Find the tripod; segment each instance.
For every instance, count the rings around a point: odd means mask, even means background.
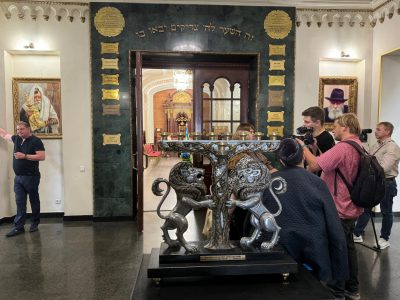
[[[381,250],[380,245],[379,245],[377,236],[376,231],[374,220],[374,218],[375,212],[372,211],[372,209],[369,213],[372,226],[374,234],[375,242],[376,242],[376,246],[370,246],[363,243],[360,243],[360,245],[361,245],[372,250],[377,252],[381,252]]]

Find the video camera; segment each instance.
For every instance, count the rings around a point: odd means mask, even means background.
[[[368,139],[368,134],[371,133],[372,133],[372,129],[362,129],[360,134],[359,137],[361,141],[361,142],[366,143]]]
[[[300,135],[298,136],[293,136],[294,138],[298,138],[301,140],[303,140],[305,145],[309,145],[314,143],[314,139],[312,134],[314,129],[312,127],[308,127],[302,126],[296,129],[296,133]]]

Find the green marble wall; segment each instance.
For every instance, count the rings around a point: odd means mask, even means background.
[[[129,52],[137,50],[164,52],[193,52],[259,54],[258,75],[250,80],[258,82],[258,88],[251,94],[249,119],[258,125],[258,130],[267,133],[267,126],[284,126],[285,135],[292,133],[294,80],[295,8],[281,7],[217,6],[101,3],[90,3],[91,29],[92,102],[94,174],[94,217],[110,217],[131,216],[135,214],[136,202],[132,190],[131,149],[132,149],[131,138],[132,109],[131,84],[132,80],[129,76]],[[125,24],[121,33],[114,36],[105,36],[96,29],[95,16],[106,7],[116,8],[121,12]],[[275,11],[279,11],[280,16],[288,16],[290,23],[288,33],[283,37],[273,36],[275,31],[282,33],[282,29],[275,17],[267,35],[264,24],[267,16]],[[269,107],[268,89],[284,91],[281,105]],[[121,145],[103,145],[103,134],[121,134],[120,140]],[[119,85],[102,84],[102,74],[119,74]],[[103,115],[103,105],[120,104],[120,115]],[[284,121],[267,122],[267,111],[284,111]],[[269,56],[269,44],[276,45],[285,45],[285,55]],[[103,89],[118,89],[119,100],[103,100]],[[118,43],[118,53],[102,53],[101,43]],[[285,76],[284,86],[269,86],[269,75]],[[118,58],[118,70],[103,68],[102,59],[115,59]],[[285,60],[284,70],[269,70],[271,60]]]

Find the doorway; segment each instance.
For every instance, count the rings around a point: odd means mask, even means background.
[[[157,147],[157,142],[161,132],[173,128],[172,124],[178,119],[176,114],[167,115],[174,110],[173,96],[180,92],[192,96],[191,108],[183,109],[182,102],[180,107],[185,114],[181,115],[186,127],[190,128],[189,132],[200,132],[204,134],[216,130],[234,131],[240,122],[250,122],[255,124],[255,114],[250,114],[250,107],[255,107],[258,89],[258,54],[239,54],[175,53],[131,52],[131,74],[136,74],[132,79],[132,111],[137,111],[132,115],[133,143],[133,153],[137,154],[137,166],[133,178],[133,202],[137,204],[137,217],[139,231],[143,230],[143,212],[155,214],[155,209],[159,199],[148,205],[143,202],[150,198],[151,177],[145,178],[149,173],[161,175],[168,180],[169,169],[180,159],[174,154],[167,155],[162,153],[156,159],[151,158],[148,165],[143,149],[143,144],[152,144],[153,151],[161,151]],[[173,75],[174,70],[189,71],[193,74],[192,84],[191,88],[180,91],[173,85],[174,81]],[[174,204],[174,196],[170,195],[172,201],[165,207],[168,211]],[[178,131],[183,128],[177,123],[175,127]],[[223,116],[219,114],[221,110],[225,112]],[[228,86],[228,93],[223,87]]]

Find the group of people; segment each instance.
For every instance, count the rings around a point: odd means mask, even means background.
[[[345,183],[336,174],[339,169],[348,182],[354,183],[359,170],[360,154],[349,144],[343,141],[353,141],[362,146],[359,136],[361,129],[357,116],[352,113],[344,113],[334,119],[333,136],[323,128],[326,118],[324,110],[319,107],[311,107],[302,112],[304,126],[312,129],[314,143],[307,145],[300,139],[287,138],[282,140],[278,152],[279,160],[283,167],[278,171],[272,168],[273,176],[279,176],[287,180],[287,192],[279,196],[282,206],[282,212],[277,218],[277,223],[282,229],[280,235],[280,243],[294,259],[313,270],[314,274],[329,287],[337,298],[360,299],[358,273],[357,253],[354,242],[362,242],[364,231],[370,217],[371,210],[360,208],[352,202],[349,191]],[[391,138],[394,126],[388,122],[379,122],[374,132],[378,142],[372,146],[369,152],[376,156],[385,173],[386,179],[386,193],[380,204],[383,219],[380,237],[378,242],[381,249],[389,247],[389,239],[393,221],[392,204],[397,192],[396,180],[400,158],[400,148]],[[237,208],[233,213],[233,223],[234,237],[248,234],[249,226],[245,221],[242,227],[238,226],[238,221],[242,222],[245,218],[241,212],[236,212]],[[274,202],[266,189],[263,198],[263,204],[271,211],[275,211]]]

